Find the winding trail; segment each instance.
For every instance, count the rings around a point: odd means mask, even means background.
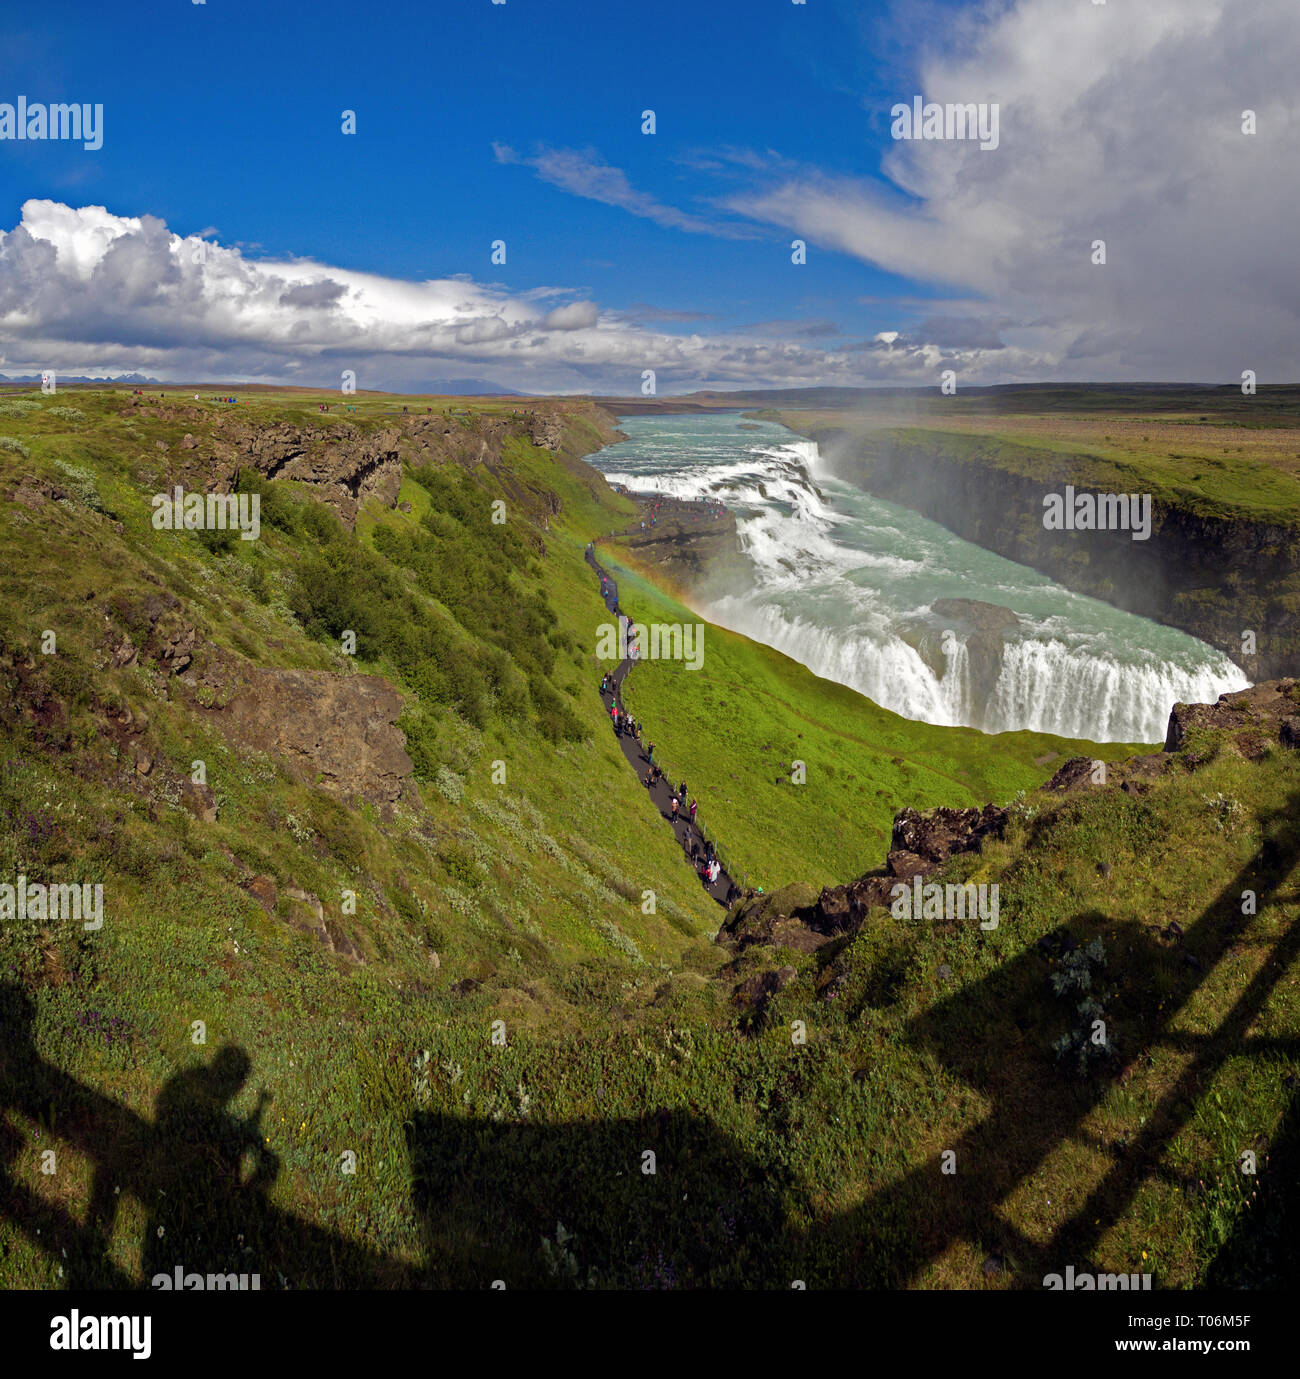
[[[648,794],[664,820],[669,823],[688,860],[692,860],[692,846],[698,859],[703,861],[705,838],[699,827],[686,816],[672,819],[671,800],[679,782],[670,783],[667,774],[649,787]],[[725,908],[742,893],[725,870],[720,870],[716,883],[708,886],[699,875],[699,862],[692,861],[699,883],[715,901]],[[595,558],[594,543],[586,547],[585,558],[602,582],[605,604],[611,613],[620,616],[617,584]],[[616,739],[640,783],[650,763],[645,746],[629,735],[619,733]],[[622,711],[621,686],[636,660],[630,657],[622,660],[612,674],[614,689],[601,697],[607,712],[615,702]],[[643,723],[641,736],[648,742],[648,734]]]

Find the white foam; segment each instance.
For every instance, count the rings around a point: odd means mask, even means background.
[[[739,541],[753,572],[753,592],[719,598],[699,611],[720,624],[776,648],[823,677],[837,681],[904,716],[939,725],[966,725],[992,732],[1027,729],[1100,741],[1161,742],[1174,702],[1207,702],[1250,683],[1230,660],[1194,639],[1099,604],[1023,569],[996,559],[910,513],[885,505],[827,474],[816,442],[757,443],[728,436],[679,447],[676,455],[657,450],[645,469],[606,473],[611,482],[680,499],[719,498],[736,513]],[[939,675],[896,631],[909,617],[929,617],[935,588],[947,586],[946,596],[969,596],[1011,606],[1021,618],[1021,639],[1008,641],[995,684],[985,697],[974,681],[968,651],[959,637]]]

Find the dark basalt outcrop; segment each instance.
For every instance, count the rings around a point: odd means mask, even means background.
[[[856,929],[872,906],[888,904],[892,889],[900,883],[911,884],[915,876],[928,876],[955,854],[979,850],[985,837],[1002,835],[1009,815],[1007,810],[990,804],[980,809],[939,808],[924,812],[906,807],[895,816],[890,848],[885,867],[844,885],[824,888],[818,895],[806,887],[788,886],[770,894],[747,896],[728,913],[717,939],[741,949],[758,944],[771,944],[808,952],[840,934]]]
[[[1198,729],[1226,733],[1234,750],[1248,758],[1256,757],[1276,742],[1291,748],[1300,747],[1300,683],[1289,678],[1253,686],[1245,690],[1221,695],[1215,705],[1176,703],[1170,715],[1165,746],[1166,752],[1178,752],[1185,744],[1189,736]]]
[[[187,432],[177,446],[168,480],[195,492],[230,492],[240,469],[250,468],[266,478],[296,481],[331,509],[350,530],[367,501],[376,500],[389,509],[397,505],[404,461],[414,465],[455,463],[469,469],[482,464],[503,480],[508,502],[515,502],[544,527],[559,502],[547,489],[527,487],[500,463],[506,446],[513,440],[546,448],[570,468],[593,441],[601,444],[616,437],[612,417],[594,404],[541,404],[503,415],[443,409],[394,414],[390,423],[376,429],[359,425],[346,417],[322,414],[318,423],[252,424],[236,413],[215,417],[200,408],[167,404],[137,409],[137,414],[180,423],[201,421],[211,424],[211,435],[200,442]],[[159,454],[173,454],[163,442]]]
[[[961,809],[942,807],[923,812],[906,807],[895,816],[888,865],[895,876],[905,874],[897,860],[900,854],[935,867],[955,854],[978,850],[986,836],[1002,836],[1008,817],[1008,810],[988,803],[982,809],[971,808]]]
[[[634,526],[619,538],[642,568],[678,587],[702,596],[748,573],[740,550],[735,515],[724,507],[714,516],[716,505],[696,504],[635,495],[644,513],[654,512],[654,525]]]
[[[314,493],[333,510],[345,526],[351,529],[362,506],[374,497],[388,507],[394,506],[401,483],[400,432],[396,427],[370,432],[340,421],[312,429],[288,423],[271,426],[256,426],[229,419],[217,427],[210,451],[195,446],[190,463],[195,477],[188,487],[229,491],[240,468],[252,468],[268,479],[294,480],[313,487]]]
[[[825,942],[825,936],[813,930],[806,920],[815,907],[817,899],[816,889],[803,883],[794,883],[769,893],[750,893],[731,909],[718,934],[718,941],[731,945],[739,951],[756,944],[786,946],[805,952],[811,951]]]
[[[1001,837],[1009,815],[1006,809],[989,804],[981,808],[958,809],[942,807],[924,812],[905,807],[894,818],[890,849],[883,872],[869,873],[844,886],[824,888],[806,922],[820,933],[835,934],[855,929],[872,906],[887,904],[895,885],[912,883],[914,877],[930,875],[956,854],[978,851],[986,837]]]

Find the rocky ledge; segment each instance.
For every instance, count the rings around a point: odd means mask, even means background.
[[[1011,809],[989,804],[981,808],[901,809],[894,818],[890,849],[884,865],[844,885],[821,889],[795,883],[767,894],[748,893],[732,907],[716,938],[733,952],[734,1001],[760,1015],[771,997],[793,978],[793,968],[764,968],[758,950],[767,949],[808,953],[860,928],[870,909],[889,904],[894,886],[938,873],[953,856],[980,851],[986,839],[1001,837],[1011,816]],[[1070,758],[1043,787],[1057,794],[1110,789],[1138,795],[1150,790],[1154,781],[1172,769],[1195,770],[1223,749],[1252,760],[1275,750],[1300,750],[1300,680],[1285,678],[1220,696],[1217,703],[1173,706],[1164,751],[1103,763],[1084,757]]]
[[[855,931],[871,908],[889,903],[890,893],[900,882],[910,885],[915,876],[928,876],[957,854],[979,850],[985,838],[1002,836],[1010,811],[988,803],[981,809],[939,808],[924,812],[905,807],[894,818],[890,849],[884,866],[845,885],[825,888],[820,892],[792,886],[767,895],[748,895],[731,910],[718,935],[718,941],[740,949],[757,944],[778,944],[809,952],[840,934]]]
[[[205,711],[215,724],[239,749],[265,752],[278,758],[292,776],[345,799],[361,799],[375,804],[386,814],[401,796],[414,764],[405,749],[405,736],[395,725],[403,710],[402,696],[380,676],[238,666],[228,658],[217,672],[211,659],[201,680],[182,676],[200,704],[216,690],[222,700]]]
[[[654,495],[632,493],[642,515],[638,522],[618,537],[640,567],[669,585],[702,596],[713,586],[737,578],[744,569],[734,513],[717,503],[695,503]]]

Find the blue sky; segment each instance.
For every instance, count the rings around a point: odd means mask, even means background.
[[[31,202],[103,208],[133,235],[144,216],[238,254],[222,262],[228,288],[252,264],[313,263],[338,292],[299,322],[271,319],[267,292],[234,330],[214,317],[212,278],[198,317],[168,340],[165,317],[193,309],[193,290],[127,312],[114,340],[109,299],[69,281],[67,311],[34,334],[30,301],[0,317],[0,373],[66,350],[66,368],[139,367],[151,373],[224,366],[232,377],[330,378],[351,337],[377,387],[471,374],[522,387],[634,391],[642,364],[661,367],[668,391],[701,384],[932,382],[945,362],[983,383],[1045,374],[1121,376],[1124,341],[1095,346],[1110,317],[1088,320],[1077,304],[1096,292],[1074,261],[1025,265],[1046,279],[1035,295],[1006,261],[1017,237],[1054,211],[1033,201],[1024,167],[1072,147],[1049,83],[1036,87],[1029,59],[1096,69],[1078,97],[1099,101],[1116,62],[1207,39],[1179,14],[1226,22],[1225,0],[1147,0],[1163,26],[1074,0],[1002,0],[987,4],[745,0],[617,4],[556,0],[464,0],[365,7],[339,0],[254,4],[239,0],[116,6],[72,0],[54,11],[11,7],[0,19],[5,65],[0,100],[101,102],[104,146],[0,141],[0,314],[6,266],[17,282],[34,276],[11,236]],[[1026,113],[995,152],[896,143],[889,108],[917,93],[946,93]],[[422,329],[421,305],[387,335],[379,319],[395,282],[469,281],[479,289],[449,332]],[[87,227],[32,213],[30,232],[68,253]],[[1132,368],[1229,368],[1233,360],[1166,358],[1129,342]],[[535,349],[523,339],[566,303],[579,309]],[[1147,111],[1177,113],[1195,93],[1147,90]],[[1085,25],[1066,54],[1034,25]],[[1131,202],[1135,189],[1121,157],[1113,170]],[[790,263],[794,237],[808,240],[807,264]],[[1064,207],[1045,237],[1070,235]],[[356,111],[356,135],[339,132],[344,109]],[[506,265],[489,262],[494,239],[506,241]],[[642,110],[655,110],[657,132],[641,133]],[[465,326],[502,318],[510,329]],[[1078,218],[1079,245],[1095,231]],[[381,290],[353,275],[392,280]],[[1078,321],[1056,319],[1074,301]]]

